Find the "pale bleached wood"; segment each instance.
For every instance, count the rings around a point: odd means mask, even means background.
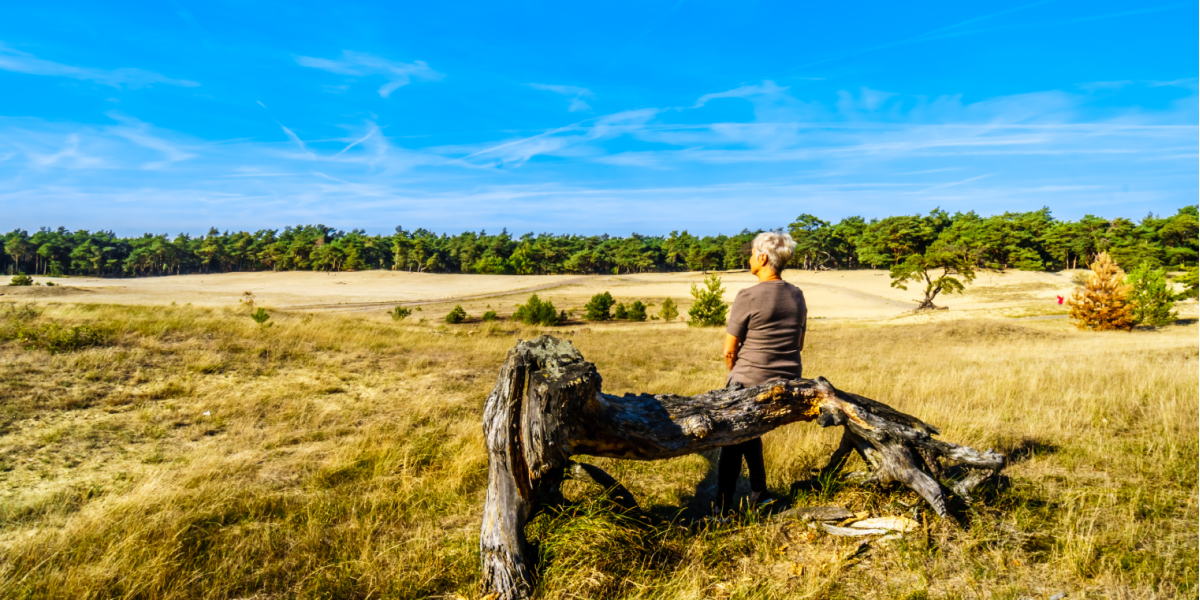
[[[871,467],[867,481],[903,483],[921,495],[939,515],[947,515],[946,491],[939,482],[942,458],[957,462],[970,473],[952,486],[965,500],[972,489],[1005,466],[1005,458],[997,452],[984,452],[934,439],[938,429],[880,402],[838,390],[824,378],[778,381],[750,388],[716,390],[694,396],[641,394],[611,395],[601,392],[602,377],[569,342],[546,335],[535,340],[519,342],[509,353],[484,408],[484,435],[489,458],[489,482],[481,529],[480,546],[484,593],[506,600],[530,598],[534,587],[532,558],[524,534],[525,525],[539,507],[559,497],[558,489],[564,478],[582,478],[603,485],[615,501],[629,511],[637,509],[632,494],[600,469],[571,461],[573,455],[656,461],[748,441],[783,425],[799,421],[815,421],[823,427],[844,426],[843,440],[824,472],[830,477],[838,472],[851,451],[857,451]]]

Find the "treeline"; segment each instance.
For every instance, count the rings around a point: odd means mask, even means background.
[[[109,231],[15,230],[4,235],[0,251],[0,269],[10,274],[21,272],[45,275],[73,274],[112,277],[248,271],[392,269],[421,272],[507,274],[615,274],[690,270],[699,271],[745,268],[750,254],[750,242],[758,232],[745,230],[738,234],[697,237],[683,230],[664,237],[632,234],[627,237],[536,234],[466,232],[453,236],[420,229],[410,231],[397,227],[392,235],[367,235],[364,230],[341,231],[322,225],[302,225],[276,230],[221,232],[214,228],[205,236],[150,234],[124,239]],[[983,217],[973,212],[952,214],[937,209],[926,215],[900,216],[869,220],[851,216],[834,224],[804,213],[786,227],[799,244],[791,266],[800,269],[848,269],[889,267],[932,246],[952,248],[976,268],[1050,270],[1081,267],[1104,250],[1119,264],[1130,269],[1143,263],[1174,268],[1197,265],[1198,207],[1192,204],[1167,217],[1148,216],[1137,222],[1123,218],[1108,219],[1089,215],[1078,221],[1055,220],[1048,209]]]

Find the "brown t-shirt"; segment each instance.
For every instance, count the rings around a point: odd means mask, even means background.
[[[772,380],[800,378],[802,371],[800,341],[806,329],[807,311],[805,300],[800,288],[781,280],[764,281],[740,291],[733,302],[726,332],[743,340],[734,366],[727,380],[749,387],[762,384]]]

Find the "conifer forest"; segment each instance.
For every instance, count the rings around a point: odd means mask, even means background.
[[[120,237],[113,232],[43,228],[33,233],[18,229],[3,235],[0,247],[0,270],[8,274],[73,275],[132,277],[201,273],[302,270],[333,271],[380,269],[446,273],[512,274],[616,274],[691,270],[702,271],[745,268],[751,241],[758,231],[699,237],[682,230],[658,237],[633,233],[626,237],[540,233],[514,236],[505,230],[497,234],[467,231],[456,235],[399,227],[390,235],[369,235],[363,230],[344,231],[321,225],[300,225],[277,230],[222,232],[215,228],[201,236],[146,233],[137,237]],[[1088,215],[1076,221],[1054,219],[1049,208],[984,217],[972,212],[951,214],[939,209],[926,215],[898,216],[870,220],[850,216],[835,223],[804,213],[784,227],[798,243],[791,267],[808,270],[886,268],[931,249],[953,253],[979,268],[1033,270],[1081,268],[1102,250],[1127,270],[1143,264],[1176,269],[1197,266],[1198,206],[1189,204],[1166,218],[1151,214],[1138,221]]]

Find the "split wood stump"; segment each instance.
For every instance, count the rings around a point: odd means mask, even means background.
[[[958,463],[966,476],[949,484],[952,490],[967,501],[971,490],[1005,466],[1005,456],[992,451],[983,452],[932,438],[940,430],[887,405],[836,389],[824,378],[778,381],[750,388],[717,390],[694,396],[628,394],[619,397],[602,393],[600,375],[570,342],[544,335],[532,341],[519,341],[510,351],[485,406],[483,427],[489,459],[489,479],[480,540],[483,591],[504,600],[528,599],[532,592],[533,557],[529,553],[523,529],[536,510],[560,497],[559,486],[567,478],[592,480],[613,491],[614,501],[628,508],[637,507],[632,495],[598,467],[572,462],[573,454],[640,460],[666,459],[743,442],[795,421],[816,421],[823,427],[844,426],[843,439],[823,473],[836,474],[852,450],[857,451],[871,468],[866,481],[903,483],[924,498],[941,517],[947,514],[946,493],[937,478],[944,476],[942,458]]]

